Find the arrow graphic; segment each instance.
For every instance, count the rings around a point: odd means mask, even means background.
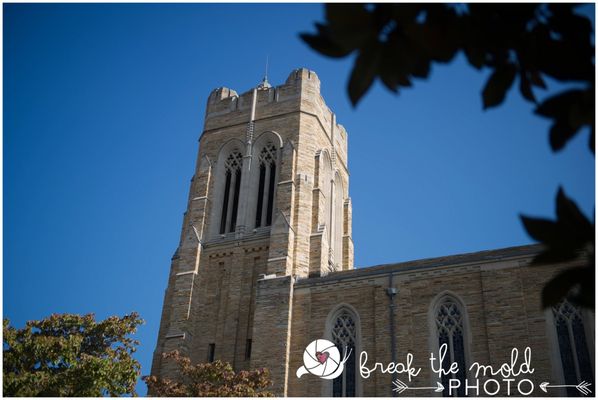
[[[436,383],[437,386],[433,387],[409,387],[403,382],[397,379],[397,380],[393,381],[393,385],[395,386],[392,390],[395,392],[401,393],[406,390],[433,390],[436,392],[441,392],[444,390],[444,386],[439,382]]]
[[[587,395],[593,392],[588,387],[592,384],[585,381],[582,381],[582,382],[576,385],[550,385],[549,382],[543,382],[540,384],[540,388],[546,393],[547,393],[547,388],[569,387],[573,387],[577,389],[578,391],[584,395]]]

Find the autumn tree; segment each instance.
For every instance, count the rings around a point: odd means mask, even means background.
[[[162,355],[165,360],[171,360],[179,367],[180,379],[161,378],[154,376],[142,377],[148,387],[149,393],[155,396],[164,397],[274,397],[272,393],[266,390],[272,385],[267,369],[235,372],[230,364],[217,360],[211,363],[192,364],[189,358],[181,355],[176,350]]]
[[[415,79],[427,79],[433,64],[451,62],[460,51],[472,68],[490,70],[491,74],[481,92],[483,109],[499,106],[516,80],[523,99],[536,105],[535,114],[551,120],[549,143],[553,152],[562,151],[571,139],[582,132],[589,131],[588,148],[594,155],[595,149],[595,77],[593,29],[590,19],[576,12],[576,4],[486,4],[326,4],[325,9],[325,23],[316,23],[316,33],[302,33],[301,38],[320,54],[335,58],[357,54],[346,89],[354,107],[378,78],[392,92],[399,93],[402,88],[412,86]],[[572,302],[594,309],[595,276],[595,224],[581,213],[576,204],[559,187],[556,204],[556,221],[521,216],[522,223],[530,236],[544,245],[544,251],[533,261],[537,264],[585,259],[585,265],[564,271],[551,280],[543,290],[542,299],[545,307],[554,305],[567,295]],[[546,77],[574,86],[538,102],[535,92],[547,88]]]
[[[12,328],[8,319],[3,320],[3,396],[87,397],[135,395],[135,385],[140,372],[140,364],[133,357],[138,342],[130,337],[143,322],[137,313],[132,313],[121,318],[114,316],[97,323],[93,314],[82,315],[70,314],[54,314],[42,320],[28,321],[23,329]]]

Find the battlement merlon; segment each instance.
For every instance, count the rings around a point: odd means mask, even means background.
[[[346,163],[347,149],[347,134],[345,128],[336,122],[336,117],[328,107],[320,93],[320,80],[315,72],[304,68],[299,68],[292,71],[283,85],[268,87],[258,86],[239,95],[235,90],[225,87],[214,89],[209,96],[206,109],[204,128],[204,132],[232,126],[237,124],[241,125],[246,124],[251,120],[254,91],[256,95],[255,111],[253,116],[254,120],[264,119],[299,111],[315,116],[328,137],[335,141],[335,146]],[[334,126],[334,135],[332,132]]]

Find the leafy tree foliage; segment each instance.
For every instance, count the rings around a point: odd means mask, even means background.
[[[117,396],[126,394],[135,395],[135,384],[140,372],[140,365],[132,356],[139,343],[128,336],[136,332],[137,326],[143,323],[136,312],[120,318],[115,316],[96,323],[94,315],[54,314],[42,320],[36,321],[28,321],[23,329],[17,329],[11,326],[8,319],[3,320],[3,396],[82,397]]]
[[[546,263],[571,261],[577,259],[583,253],[587,254],[588,263],[582,266],[570,268],[558,274],[543,289],[542,298],[544,307],[555,305],[568,295],[571,301],[588,308],[594,308],[595,261],[595,225],[584,216],[574,202],[566,196],[563,189],[559,188],[556,201],[556,209],[557,221],[552,221],[544,219],[521,216],[522,221],[529,235],[534,239],[545,244],[547,248],[534,259],[534,263],[540,265]]]
[[[548,140],[553,151],[561,151],[571,139],[585,128],[590,129],[589,150],[595,153],[595,76],[593,30],[590,19],[575,13],[576,4],[481,4],[464,5],[446,4],[327,4],[325,11],[326,23],[316,23],[317,34],[301,33],[302,39],[315,50],[326,56],[340,58],[357,53],[347,88],[350,99],[355,106],[378,77],[389,90],[398,93],[401,87],[410,87],[415,78],[427,79],[433,63],[448,63],[462,50],[470,66],[477,69],[487,68],[492,71],[481,93],[484,109],[495,107],[503,102],[507,93],[517,79],[520,92],[524,99],[536,105],[535,113],[552,121]],[[530,236],[544,244],[546,249],[535,262],[564,261],[584,256],[588,261],[587,266],[571,270],[557,276],[547,285],[543,293],[544,306],[553,305],[569,292],[573,302],[594,308],[594,225],[583,216],[573,201],[560,190],[557,199],[557,222],[521,216],[522,221]],[[556,94],[539,103],[533,91],[546,88],[545,77],[580,86]]]
[[[189,358],[185,357],[175,351],[163,354],[163,359],[170,359],[178,365],[181,375],[180,380],[161,378],[154,376],[148,376],[143,378],[147,385],[150,393],[155,396],[164,397],[273,397],[274,395],[266,389],[272,385],[268,371],[263,369],[235,372],[230,364],[217,360],[211,363],[193,365]]]

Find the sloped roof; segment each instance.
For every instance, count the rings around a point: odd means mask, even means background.
[[[482,251],[415,260],[397,263],[379,265],[368,267],[359,267],[353,270],[333,272],[323,277],[319,277],[300,279],[297,281],[296,285],[300,286],[323,282],[350,279],[374,275],[380,275],[392,272],[402,272],[422,270],[430,268],[460,266],[469,264],[484,263],[507,260],[515,258],[522,258],[534,256],[542,250],[542,245],[538,244],[512,247]]]

